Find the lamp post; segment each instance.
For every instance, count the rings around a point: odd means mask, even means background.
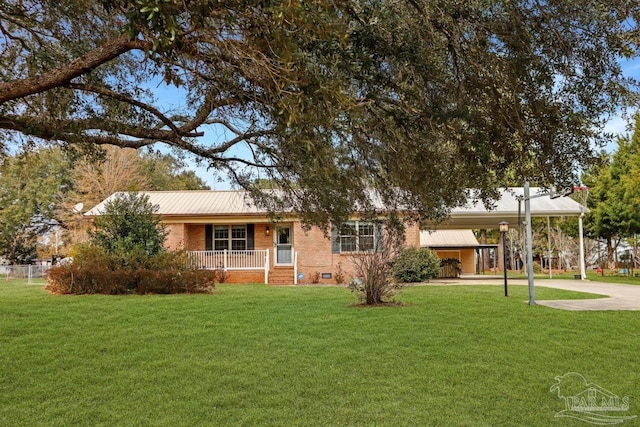
[[[499,231],[501,232],[503,248],[503,259],[504,281],[504,292],[506,298],[508,296],[507,279],[507,263],[506,240],[506,233],[509,229],[509,225],[507,221],[503,221],[499,223]]]

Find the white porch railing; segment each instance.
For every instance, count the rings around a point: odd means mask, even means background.
[[[188,251],[189,256],[198,267],[205,269],[240,270],[261,270],[266,269],[268,272],[268,250],[225,250],[221,251]]]

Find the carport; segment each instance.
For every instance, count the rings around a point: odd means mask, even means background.
[[[473,203],[469,202],[464,206],[453,209],[448,219],[432,226],[437,229],[499,229],[499,223],[505,221],[509,223],[510,227],[517,227],[519,223],[524,224],[525,220],[524,199],[524,187],[510,187],[500,189],[500,197],[493,205],[488,208],[481,202]],[[548,195],[548,191],[537,187],[531,187],[530,194],[531,217],[577,217],[579,221],[580,269],[582,278],[586,277],[584,254],[584,245],[583,218],[588,209],[584,206],[569,197],[561,197],[553,198]]]

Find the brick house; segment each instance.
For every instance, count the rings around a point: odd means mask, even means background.
[[[317,283],[336,284],[336,276],[343,275],[346,281],[353,275],[352,258],[355,252],[372,249],[381,237],[381,226],[356,217],[339,228],[333,226],[329,238],[318,227],[304,229],[300,220],[294,215],[282,214],[277,223],[273,223],[266,211],[255,206],[244,191],[155,191],[143,192],[158,209],[158,213],[169,232],[165,245],[171,249],[184,249],[190,252],[194,260],[205,268],[228,271],[227,283],[257,283],[280,284]],[[453,210],[447,221],[437,225],[438,230],[463,229],[484,228],[497,228],[501,221],[517,224],[520,211],[518,198],[523,188],[502,189],[502,196],[492,210],[474,202]],[[474,248],[477,242],[449,247],[426,242],[433,239],[420,230],[418,224],[406,224],[405,237],[407,246],[431,247],[440,251],[442,257],[448,257],[455,253],[463,264],[463,273],[474,273]],[[580,232],[582,240],[582,215],[587,210],[569,197],[554,199],[537,194],[531,202],[532,216],[580,216]],[[101,214],[104,206],[115,194],[84,214],[90,218]]]
[[[316,227],[305,231],[300,220],[294,216],[285,216],[276,223],[272,222],[267,212],[256,207],[243,191],[208,191],[158,191],[142,192],[149,197],[149,202],[158,206],[158,212],[169,233],[164,245],[170,249],[184,249],[190,252],[193,258],[204,268],[226,270],[228,274],[226,281],[230,283],[259,283],[280,284],[317,283],[336,284],[336,275],[342,274],[346,281],[352,274],[353,268],[351,258],[355,251],[372,249],[381,236],[381,229],[379,225],[356,218],[346,223],[339,231],[334,226],[331,238],[326,237],[324,231]],[[419,227],[408,223],[406,231],[406,244],[419,247]],[[84,215],[89,218],[100,214],[103,205],[116,195],[112,195]]]

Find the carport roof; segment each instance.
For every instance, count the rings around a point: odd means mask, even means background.
[[[498,229],[500,222],[505,221],[509,223],[512,228],[518,225],[519,204],[521,220],[524,220],[525,213],[524,208],[524,202],[518,202],[524,198],[524,187],[511,187],[500,190],[501,197],[490,208],[486,208],[481,202],[475,203],[468,202],[465,206],[453,209],[449,218],[445,221],[433,226],[438,229]],[[588,209],[569,197],[552,198],[545,194],[545,190],[533,186],[530,190],[531,213],[532,217],[562,217],[579,216],[583,213],[588,212]]]

